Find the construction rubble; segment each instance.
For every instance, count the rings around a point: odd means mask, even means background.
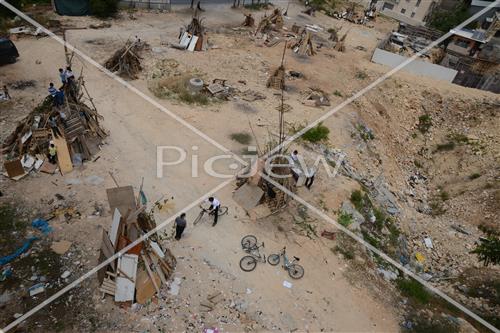
[[[207,50],[208,46],[208,42],[202,20],[198,15],[197,10],[194,14],[190,23],[187,27],[181,27],[179,35],[179,44],[172,44],[171,47],[178,49],[192,51],[190,52]]]

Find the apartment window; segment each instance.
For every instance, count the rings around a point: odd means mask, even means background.
[[[401,8],[401,12],[403,15],[406,11],[406,10],[404,7],[402,10]]]
[[[419,7],[419,6],[421,2],[421,0],[417,0],[416,5],[414,6],[418,7]]]
[[[412,12],[411,14],[411,18],[413,18],[415,16],[415,12]]]

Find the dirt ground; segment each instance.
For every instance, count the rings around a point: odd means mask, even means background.
[[[79,293],[72,293],[72,303],[81,304],[91,299],[96,311],[96,323],[82,327],[75,319],[60,327],[45,323],[44,330],[148,331],[155,332],[199,331],[216,326],[220,331],[377,332],[397,332],[404,319],[404,308],[395,297],[397,290],[372,270],[367,272],[362,266],[375,267],[362,255],[353,262],[332,251],[339,242],[307,234],[293,223],[301,208],[295,202],[283,213],[253,222],[233,200],[234,183],[230,183],[215,194],[230,211],[215,228],[207,221],[195,227],[190,223],[198,213],[198,209],[189,210],[187,228],[181,241],[164,240],[178,259],[175,275],[181,281],[179,295],[171,295],[167,289],[147,306],[130,309],[120,309],[108,298],[101,300],[96,279],[84,285]],[[133,185],[136,192],[144,176],[144,190],[151,203],[163,196],[173,197],[174,206],[167,212],[156,214],[157,222],[162,221],[224,181],[206,174],[201,167],[207,159],[223,152],[91,65],[74,56],[73,71],[84,76],[87,87],[110,135],[99,154],[100,158],[64,176],[33,174],[16,183],[3,176],[0,185],[3,203],[28,205],[40,214],[55,204],[49,200],[58,192],[82,214],[68,221],[62,216],[50,222],[53,230],[48,239],[70,241],[86,258],[79,269],[89,269],[96,265],[102,227],[108,231],[111,220],[105,189],[115,185],[108,172],[113,172],[120,185]],[[166,42],[175,43],[181,26],[190,23],[191,12],[182,10],[166,13],[136,11],[132,21],[126,16],[112,20],[110,29],[68,29],[66,36],[69,42],[101,64],[129,38],[137,36],[150,44],[153,50],[143,56],[144,69],[137,80],[129,81],[136,88],[235,153],[240,153],[244,146],[230,138],[231,134],[254,131],[260,145],[277,133],[279,93],[264,86],[271,71],[280,64],[283,43],[266,48],[247,31],[235,29],[243,20],[242,12],[225,6],[209,6],[203,16],[212,50],[192,53],[165,47]],[[323,123],[331,130],[327,146],[345,151],[350,165],[369,178],[383,175],[393,191],[405,196],[408,174],[402,165],[411,165],[414,151],[406,147],[428,144],[428,140],[407,144],[428,91],[457,100],[499,100],[492,94],[400,73],[359,100],[344,108]],[[314,18],[301,13],[302,6],[291,4],[284,24],[290,29],[292,24],[316,24],[325,29],[336,27],[348,32],[344,54],[325,47],[314,57],[300,58],[287,49],[285,68],[303,73],[305,77],[289,81],[284,101],[292,107],[285,117],[289,126],[297,126],[315,119],[330,109],[305,106],[301,102],[301,92],[310,87],[319,87],[328,94],[333,107],[384,73],[388,69],[370,62],[371,50],[397,23],[380,19],[373,28],[335,20],[319,13]],[[49,38],[21,38],[15,42],[21,56],[18,63],[0,68],[0,81],[7,84],[21,80],[34,80],[36,84],[23,90],[10,90],[13,100],[1,107],[2,140],[45,95],[48,83],[58,79],[57,69],[65,64],[62,45]],[[206,80],[223,79],[241,91],[249,89],[260,92],[266,99],[250,102],[237,98],[204,106],[188,105],[176,100],[156,98],[147,86],[160,60],[173,59],[186,68],[200,72]],[[291,280],[282,269],[261,263],[251,274],[241,271],[238,264],[242,255],[240,238],[251,233],[265,243],[264,254],[276,253],[286,244],[288,254],[299,256],[306,275],[300,280]],[[331,179],[320,172],[312,191],[300,187],[298,194],[334,217],[340,206],[360,185],[345,174]],[[188,162],[167,167],[163,178],[157,178],[157,146],[176,146],[188,151]],[[458,237],[456,250],[448,250],[449,233],[432,234],[438,246],[478,267],[477,262],[460,243],[470,247],[480,232],[475,223],[472,237]],[[419,214],[404,204],[401,228],[411,234],[432,233],[431,218]],[[498,109],[488,122],[488,151],[480,167],[493,166],[498,159]],[[200,302],[214,291],[222,291],[223,299],[212,312],[202,312]],[[356,136],[359,122],[374,129],[376,140],[368,143]],[[63,22],[81,28],[100,21],[92,18],[65,18]],[[292,145],[311,160],[319,148],[302,142]],[[318,233],[335,228],[311,215],[308,219]],[[226,159],[216,164],[217,171],[234,173],[234,160]],[[199,176],[191,178],[191,160],[194,153],[198,154]],[[444,173],[455,164],[427,166]],[[454,217],[438,217],[442,230]],[[445,137],[445,130],[435,134],[434,141]],[[492,170],[487,177],[495,179],[499,172]],[[284,280],[294,283],[290,289],[283,286]],[[493,206],[491,219],[499,213]],[[2,319],[5,325],[15,318]],[[258,19],[264,11],[254,13]]]

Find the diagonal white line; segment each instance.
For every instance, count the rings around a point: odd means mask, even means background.
[[[2,329],[0,329],[0,332],[6,332],[13,328],[61,296],[81,283],[102,268],[107,266],[108,264],[124,254],[133,247],[142,242],[168,225],[174,220],[177,215],[177,213],[161,223],[156,227],[119,251],[77,279],[70,283],[48,298],[12,322]],[[208,192],[180,210],[178,214],[188,211],[202,201],[208,196],[216,192],[233,181],[234,177],[225,181]]]
[[[295,140],[300,137],[310,129],[325,120],[357,99],[361,97],[384,81],[398,72],[416,59],[444,41],[453,34],[450,31],[429,45],[386,73],[379,78],[344,101],[299,131],[289,137],[282,143],[263,156],[264,160],[267,156],[272,155]],[[500,0],[497,0],[489,5],[460,24],[453,29],[454,30],[460,29],[466,26],[484,14],[494,7],[500,5]]]
[[[499,333],[500,331],[491,324],[444,293],[436,288],[413,272],[409,270],[386,254],[365,241],[365,240],[343,226],[341,225],[325,213],[297,195],[266,175],[261,174],[263,178],[284,192],[328,222],[333,225],[364,246],[381,257],[385,260],[416,280],[434,293],[438,295],[448,302],[456,307],[489,329],[494,332]]]

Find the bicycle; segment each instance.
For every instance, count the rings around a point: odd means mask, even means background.
[[[252,235],[247,236],[243,237],[241,241],[242,247],[245,252],[249,254],[241,258],[240,263],[239,262],[240,267],[243,271],[248,272],[252,271],[256,268],[257,262],[261,262],[266,263],[266,258],[265,254],[260,253],[259,249],[265,247],[264,242],[260,243],[262,244],[258,246],[256,237]]]
[[[299,279],[303,277],[304,273],[304,268],[296,263],[301,259],[295,256],[294,256],[292,261],[289,260],[286,254],[286,245],[279,254],[273,254],[269,255],[267,260],[269,264],[275,266],[279,264],[281,256],[283,259],[284,263],[282,267],[288,272],[291,278],[295,279]]]
[[[201,204],[200,206],[201,210],[199,214],[195,219],[193,222],[194,225],[196,225],[202,220],[206,213],[208,213],[209,216],[214,216],[215,212],[215,210],[210,211],[208,208],[204,208]],[[218,217],[228,214],[228,207],[226,206],[220,206],[219,208]]]

